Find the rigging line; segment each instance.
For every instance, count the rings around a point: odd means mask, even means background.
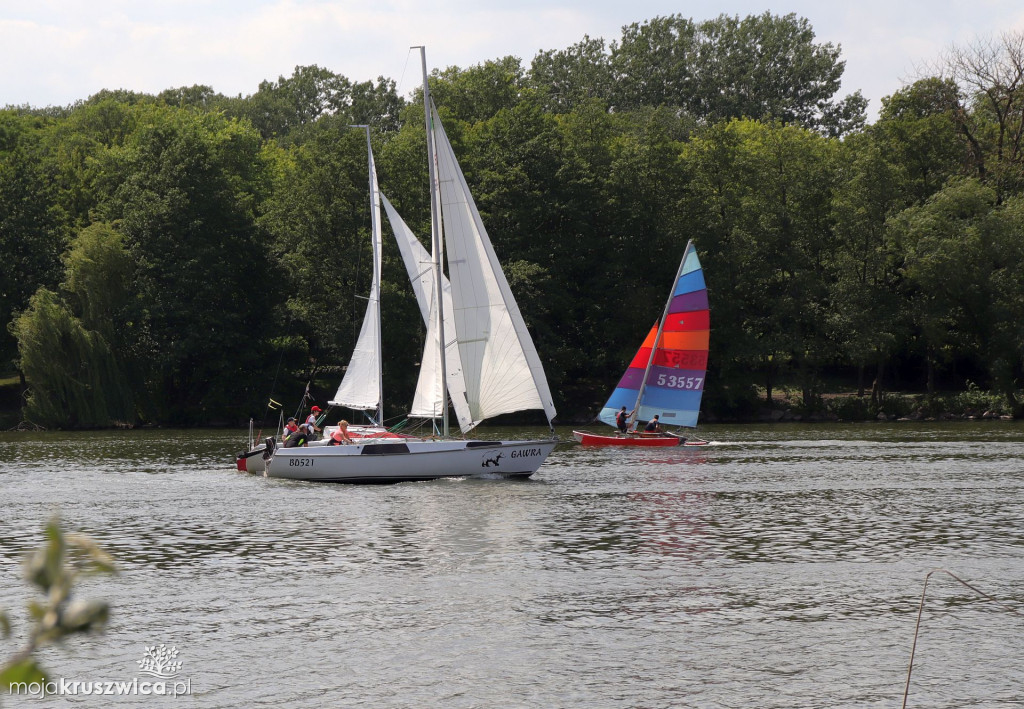
[[[1016,615],[1024,615],[1016,609],[1000,601],[994,597],[972,585],[946,569],[936,568],[926,574],[921,597],[908,668],[907,679],[902,705],[902,709],[906,709],[906,705],[909,692],[915,650],[922,618],[928,584],[931,576],[937,572],[943,572],[951,577],[980,596],[995,603],[1004,609]]]
[[[398,84],[397,85],[399,91],[404,84],[405,77],[408,69],[410,60],[412,56],[414,47],[410,47],[408,50],[406,59],[400,77]]]

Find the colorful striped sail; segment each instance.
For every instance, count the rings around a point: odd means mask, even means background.
[[[614,427],[616,415],[624,405],[628,413],[636,409],[634,419],[647,422],[657,414],[662,425],[696,427],[706,374],[709,342],[709,312],[707,291],[700,262],[691,240],[687,246],[660,322],[654,325],[599,415],[600,420]]]

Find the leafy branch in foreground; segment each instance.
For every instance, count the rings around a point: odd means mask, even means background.
[[[110,556],[85,535],[65,534],[55,517],[47,525],[45,531],[46,543],[27,557],[24,566],[25,578],[39,589],[46,598],[30,601],[28,608],[33,623],[26,646],[7,661],[0,669],[0,688],[9,689],[13,683],[43,682],[46,674],[36,661],[35,654],[40,648],[60,642],[67,636],[80,633],[101,632],[109,617],[109,605],[103,601],[72,599],[75,584],[83,577],[100,573],[117,574],[116,569]],[[5,637],[11,633],[10,617],[0,611],[0,633]]]

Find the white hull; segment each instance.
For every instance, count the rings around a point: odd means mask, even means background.
[[[237,457],[237,467],[239,471],[263,475],[266,471],[266,461],[263,454],[266,450],[266,444],[259,444]],[[385,428],[368,426],[349,426],[349,435],[354,439],[372,439],[376,443],[403,442],[408,437],[391,434]],[[312,441],[307,444],[308,447],[328,446],[331,442],[330,435],[337,427],[330,427],[324,431],[324,438]],[[282,446],[281,442],[275,445]]]
[[[437,441],[409,440],[404,442],[376,443],[360,443],[352,445],[297,448],[277,448],[267,464],[266,476],[277,478],[324,482],[383,483],[430,480],[449,477],[487,476],[528,477],[536,471],[558,443],[554,440],[514,441],[475,441],[453,440]]]

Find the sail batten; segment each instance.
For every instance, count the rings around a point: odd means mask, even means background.
[[[599,415],[600,420],[612,426],[616,425],[615,416],[623,405],[629,411],[635,410],[635,419],[649,422],[656,414],[664,424],[686,427],[696,427],[706,376],[710,329],[707,293],[701,264],[691,241],[687,246],[662,317],[653,326]]]

